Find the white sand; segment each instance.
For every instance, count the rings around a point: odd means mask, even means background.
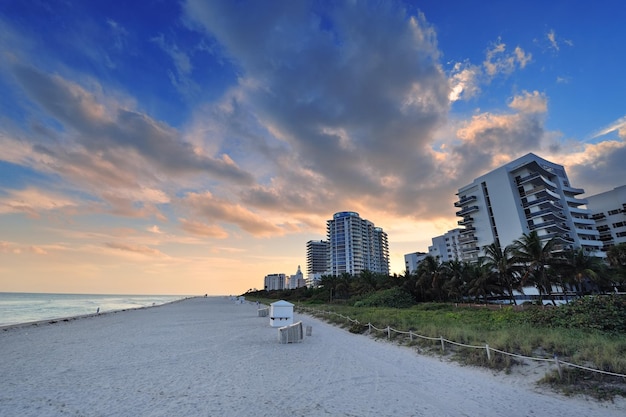
[[[431,357],[420,356],[412,349],[354,334],[312,318],[296,314],[295,319],[313,327],[312,336],[297,344],[278,344],[278,330],[269,326],[269,319],[258,317],[254,304],[237,305],[226,298],[195,298],[158,307],[106,314],[64,322],[16,327],[0,331],[0,416],[262,416],[561,416],[626,416],[626,402],[602,403],[577,397],[569,398],[538,390],[518,379],[492,375],[491,371],[461,366]]]

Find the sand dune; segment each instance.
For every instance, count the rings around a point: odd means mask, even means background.
[[[626,403],[622,400],[615,403],[602,403],[578,397],[568,398],[535,389],[529,381],[492,375],[491,371],[456,365],[437,358],[421,356],[411,349],[353,334],[310,317],[296,314],[295,319],[313,327],[313,335],[296,344],[278,344],[277,328],[270,327],[268,317],[258,317],[254,304],[236,304],[226,298],[192,298],[158,307],[114,313],[57,323],[13,327],[0,332],[0,416],[21,416],[303,416],[544,416],[565,415],[593,417],[626,415]]]

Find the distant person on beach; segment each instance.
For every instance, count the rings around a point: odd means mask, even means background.
[[[96,313],[97,314],[99,314],[100,309],[98,306]]]

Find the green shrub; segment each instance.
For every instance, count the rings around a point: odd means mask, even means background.
[[[389,289],[380,291],[373,293],[367,297],[359,301],[354,304],[355,307],[380,307],[403,308],[407,308],[413,305],[414,303],[412,296],[407,292],[399,287]]]
[[[597,330],[612,333],[622,333],[626,332],[626,298],[618,295],[610,295],[608,296],[589,296],[581,298],[561,306],[557,308],[533,310],[529,315],[531,322],[543,326]]]

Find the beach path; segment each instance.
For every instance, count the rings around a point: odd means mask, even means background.
[[[227,297],[199,297],[155,307],[106,314],[50,324],[26,325],[0,330],[0,416],[288,416],[504,416],[508,417],[570,415],[593,417],[626,415],[625,401],[602,403],[577,397],[568,398],[495,376],[488,370],[460,366],[438,358],[419,355],[413,349],[351,333],[308,316],[296,314],[294,319],[312,327],[312,334],[301,343],[279,344],[277,329],[270,327],[268,317],[259,317],[254,303],[236,304]]]

